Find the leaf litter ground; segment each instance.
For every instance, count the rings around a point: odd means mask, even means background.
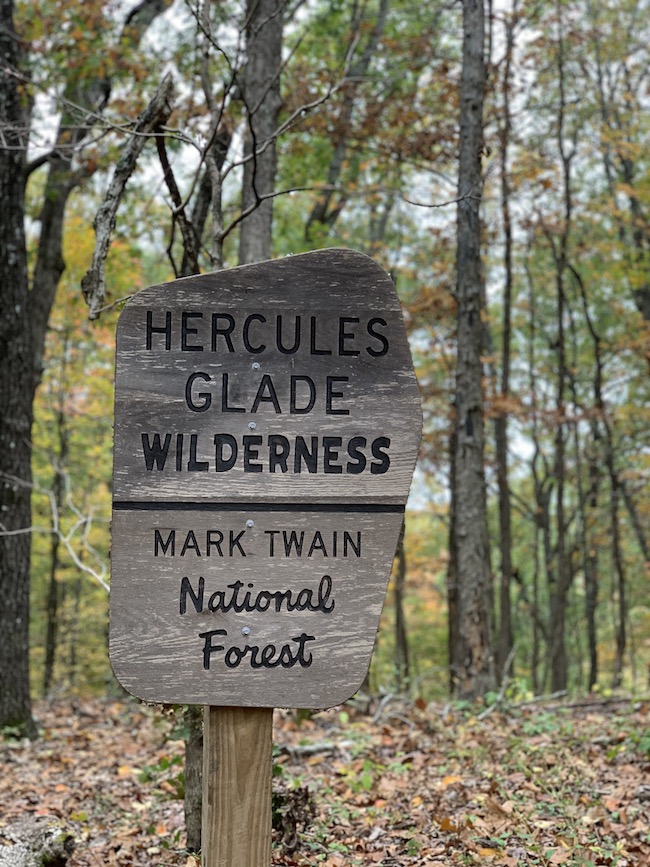
[[[322,864],[326,867],[489,864],[498,865],[611,865],[641,867],[650,862],[650,702],[623,702],[537,705],[498,711],[483,717],[447,705],[420,706],[385,699],[370,716],[346,706],[301,719],[296,712],[275,712],[276,787],[282,792],[283,831],[275,831],[273,867]],[[77,842],[68,867],[108,865],[195,865],[197,860],[184,849],[182,789],[182,746],[175,712],[128,701],[41,704],[35,709],[43,737],[34,743],[7,738],[0,742],[0,829],[25,816],[55,816],[66,822]]]

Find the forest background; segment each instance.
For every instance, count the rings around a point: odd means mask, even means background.
[[[3,223],[26,237],[26,296],[18,298],[15,280],[3,278],[3,334],[17,334],[29,318],[27,392],[34,393],[32,436],[3,427],[3,577],[8,583],[15,543],[31,546],[31,691],[35,696],[115,691],[106,653],[114,342],[116,320],[125,298],[145,286],[183,275],[335,245],[368,252],[392,274],[403,304],[423,399],[425,431],[415,484],[372,669],[371,687],[430,700],[455,692],[496,697],[500,683],[511,695],[647,688],[650,659],[650,610],[647,593],[650,506],[644,492],[649,466],[650,263],[648,142],[649,10],[646,0],[508,0],[487,4],[482,40],[485,76],[464,82],[463,13],[480,4],[428,0],[415,6],[402,0],[262,3],[126,2],[3,2],[3,153],[10,163],[3,177]],[[461,569],[458,546],[458,348],[463,299],[458,293],[457,212],[480,202],[482,269],[473,309],[482,391],[478,401],[487,570],[477,591],[486,616],[477,641],[487,647],[485,677],[459,691],[458,627]],[[482,108],[478,145],[472,153],[481,181],[459,188],[462,88]],[[97,234],[113,229],[105,273],[92,225],[99,208]],[[20,676],[6,659],[23,662],[15,647],[4,654],[2,676]],[[24,191],[23,205],[10,200],[12,174]],[[32,472],[14,461],[23,441]],[[13,376],[2,383],[9,408]]]

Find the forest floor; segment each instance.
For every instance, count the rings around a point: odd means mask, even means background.
[[[291,712],[276,712],[274,736],[278,774],[273,785],[290,794],[284,802],[284,834],[275,832],[273,865],[324,865],[328,867],[486,864],[491,865],[650,865],[650,702],[600,702],[534,704],[482,714],[450,705],[421,706],[385,699],[364,715],[349,707],[320,712],[303,721]],[[38,704],[35,711],[43,737],[32,743],[7,737],[0,741],[0,844],[3,827],[26,815],[60,817],[77,841],[68,866],[133,865],[194,867],[199,862],[184,849],[182,789],[182,741],[173,712],[128,701]]]

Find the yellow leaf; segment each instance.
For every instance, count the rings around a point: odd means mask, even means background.
[[[478,852],[481,856],[486,856],[491,857],[500,855],[502,853],[496,849],[483,847],[479,847]]]

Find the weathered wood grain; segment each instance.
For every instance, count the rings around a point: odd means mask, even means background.
[[[272,754],[272,709],[205,708],[204,721],[204,744],[202,850],[201,864],[205,867],[260,867],[271,864],[271,806]]]
[[[255,707],[327,707],[343,702],[359,688],[368,669],[402,519],[401,510],[385,513],[348,511],[324,512],[267,512],[251,510],[244,512],[162,512],[118,510],[114,513],[110,637],[110,658],[117,677],[125,688],[143,700]],[[275,610],[246,612],[207,610],[210,594],[238,581],[254,593],[291,590],[295,599],[301,590],[312,590],[315,600],[324,575],[331,577],[330,611]],[[251,668],[250,654],[235,668],[226,667],[223,651],[211,654],[208,669],[204,668],[204,633],[222,628],[228,635],[215,637],[214,644],[280,648],[302,634],[315,637],[307,644],[313,661],[306,668],[297,663],[291,667]],[[199,614],[187,592],[185,614],[180,614],[182,579],[187,578],[197,592],[200,577],[204,578],[204,610]],[[234,549],[231,557],[227,540],[221,545],[222,557],[213,545],[207,552],[208,533],[214,541],[220,532],[226,540],[243,534]],[[165,543],[174,532],[175,554],[155,552],[156,531]],[[302,543],[302,556],[298,555],[292,539]],[[190,545],[181,553],[190,533]],[[357,557],[353,544],[361,550]],[[285,543],[291,546],[287,557]]]
[[[420,401],[398,299],[389,276],[368,257],[347,250],[318,252],[177,281],[141,291],[127,304],[118,324],[116,378],[114,494],[115,500],[249,500],[261,493],[275,502],[305,499],[322,502],[375,501],[403,503],[407,495],[419,443],[421,427]],[[293,472],[293,448],[287,472],[269,470],[268,436],[285,436],[293,447],[296,437],[319,437],[318,473]],[[315,391],[314,408],[308,413],[290,412],[291,377],[310,377]],[[145,469],[142,435],[151,440],[171,434],[170,452],[163,468]],[[226,472],[216,472],[214,436],[220,434],[234,437],[240,450],[236,464]],[[366,437],[367,468],[361,473],[348,472],[347,442],[356,437]],[[371,473],[370,444],[379,437],[389,437],[390,466],[386,472]],[[246,472],[242,461],[244,436],[262,436],[257,471]],[[342,446],[332,472],[324,472],[323,437],[341,438]],[[312,393],[303,379],[294,380],[298,409],[307,406]],[[277,317],[281,318],[283,347],[292,349],[300,316],[300,342],[295,352],[284,354],[277,347]],[[163,329],[170,323],[170,350],[166,350],[167,334],[151,331],[147,350],[147,311],[151,311],[150,327]],[[212,315],[218,316],[217,329],[226,330],[232,316],[233,328],[230,334],[216,334],[212,352]],[[222,411],[223,375],[227,377],[228,408],[244,411]],[[200,411],[189,409],[186,391],[191,375],[200,374],[190,386],[189,399]],[[189,470],[190,448],[199,469]],[[247,341],[253,353],[244,346],[244,325],[248,321]],[[332,394],[327,412],[327,376]],[[182,452],[177,449],[179,433],[183,435]],[[261,385],[261,402],[252,410]],[[252,316],[264,317],[265,322],[247,319]]]
[[[326,707],[342,702],[358,689],[367,672],[421,435],[421,406],[399,302],[390,277],[368,257],[346,250],[328,250],[186,279],[141,291],[128,303],[119,320],[117,340],[110,655],[117,678],[130,691],[144,700],[242,707]]]

